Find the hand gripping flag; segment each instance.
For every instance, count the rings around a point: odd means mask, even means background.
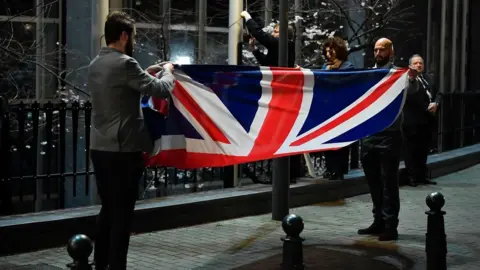
[[[242,66],[199,65],[184,65],[176,67],[175,76],[177,81],[172,96],[167,117],[158,111],[160,102],[154,98],[149,98],[142,101],[144,111],[149,111],[144,117],[156,146],[148,161],[148,165],[170,166],[183,169],[224,166],[303,153],[339,149],[365,137],[379,132],[390,126],[401,112],[406,95],[407,69],[338,71],[326,71],[302,69]]]

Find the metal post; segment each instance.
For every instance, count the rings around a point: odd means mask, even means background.
[[[303,231],[304,227],[303,219],[299,216],[292,214],[285,216],[282,222],[282,228],[286,234],[286,237],[282,237],[281,239],[283,242],[282,259],[281,270],[287,270],[294,269],[299,270],[304,269],[303,256],[303,244],[304,238],[300,237],[300,233]]]
[[[460,52],[461,52],[460,71],[460,91],[465,92],[466,88],[466,80],[467,76],[466,72],[468,52],[467,50],[468,30],[468,23],[469,5],[470,1],[468,0],[463,0],[462,7],[462,16],[461,14],[462,22],[461,47]]]
[[[447,244],[445,229],[444,216],[446,212],[441,210],[445,202],[444,196],[439,192],[435,192],[428,195],[426,199],[426,203],[430,210],[425,212],[428,217],[427,220],[427,227],[425,251],[426,252],[427,270],[446,270]]]
[[[197,0],[198,8],[198,53],[197,55],[199,64],[203,64],[205,60],[206,38],[206,34],[205,29],[207,12],[206,14],[207,5],[206,0]]]
[[[432,45],[432,12],[433,4],[432,0],[428,0],[427,13],[427,42],[426,53],[425,64],[425,68],[428,72],[429,74],[431,71],[431,67],[433,66],[432,51],[433,50]]]
[[[458,21],[459,1],[457,0],[452,0],[453,10],[453,14],[451,28],[452,32],[451,39],[451,48],[450,46],[451,54],[451,64],[453,68],[451,68],[450,88],[449,92],[453,92],[457,90],[458,87],[457,68],[455,68],[457,64],[457,54],[458,56],[457,47],[457,42],[458,36],[457,32],[458,26]]]
[[[461,41],[460,54],[461,52],[460,59],[460,74],[459,78],[460,82],[460,92],[464,93],[466,90],[466,86],[467,72],[466,74],[468,50],[467,46],[468,36],[468,26],[469,4],[469,0],[462,0],[462,12],[461,16],[462,20],[461,27]],[[465,123],[465,100],[466,99],[462,98],[460,119],[461,137],[460,146],[463,147],[465,142],[465,129],[464,131]]]
[[[240,14],[243,10],[243,1],[235,0],[229,0],[229,24],[228,47],[228,65],[238,65],[238,56],[241,47],[239,45],[242,40],[242,30],[243,22]],[[239,179],[238,178],[238,165],[233,165],[233,176],[234,186],[238,186]]]
[[[44,19],[44,9],[43,0],[36,0],[36,38],[35,42],[36,50],[36,59],[37,63],[44,63],[45,51]],[[36,99],[39,103],[44,97],[44,70],[38,64],[36,67],[36,78],[35,87]],[[43,200],[43,179],[35,179],[36,185],[36,189],[35,212],[38,212],[42,210]],[[37,153],[34,153],[37,155],[36,174],[41,176],[43,169],[43,156],[39,153],[43,150],[37,148]],[[38,137],[36,142],[39,148],[41,147],[43,138],[43,129],[39,129]]]
[[[264,0],[265,8],[264,14],[265,26],[266,26],[271,23],[272,19],[272,0]]]
[[[89,262],[89,258],[93,250],[93,245],[91,239],[87,236],[82,234],[78,234],[73,236],[68,242],[67,247],[67,251],[69,255],[74,261],[71,263],[67,264],[67,268],[74,270],[92,270],[93,263]]]
[[[301,63],[301,58],[302,38],[302,33],[301,29],[302,25],[302,20],[298,18],[302,17],[302,0],[295,0],[294,4],[295,6],[295,14],[296,18],[295,19],[296,21],[295,26],[296,30],[295,39],[295,63],[298,65],[302,64]]]
[[[290,157],[286,157],[278,158],[273,160],[273,169],[272,176],[273,180],[272,193],[272,219],[280,221],[284,219],[284,217],[288,215],[289,211],[289,195],[290,173]],[[280,0],[279,12],[280,14],[280,22],[279,58],[279,66],[284,67],[288,67],[288,0]]]
[[[446,75],[445,71],[446,63],[445,64],[446,56],[445,58],[446,50],[446,34],[447,26],[446,28],[447,8],[447,0],[442,0],[441,11],[441,23],[440,46],[440,55],[439,66],[440,70],[439,75],[439,92],[445,94],[445,75]],[[439,120],[438,127],[438,132],[442,135],[438,137],[438,152],[442,152],[444,147],[443,144],[443,119],[443,110],[440,110]]]

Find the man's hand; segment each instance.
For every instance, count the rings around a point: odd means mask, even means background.
[[[160,65],[156,64],[157,65],[152,65],[148,67],[145,71],[150,74],[155,74],[162,70],[162,67]]]
[[[251,19],[251,15],[246,11],[242,11],[240,14],[240,16],[246,20],[247,20]]]
[[[438,109],[438,104],[434,102],[432,103],[430,103],[427,110],[432,114],[435,115]]]
[[[255,38],[251,37],[249,40],[249,45],[250,45],[249,47],[251,52],[255,51]]]
[[[417,70],[410,66],[409,69],[408,74],[410,82],[411,81],[412,81],[418,76],[419,72]]]
[[[172,63],[165,63],[167,64],[163,65],[163,69],[171,72],[172,74],[174,70],[174,67]]]

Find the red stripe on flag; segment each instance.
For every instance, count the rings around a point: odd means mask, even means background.
[[[362,101],[352,108],[329,123],[306,136],[299,139],[291,143],[290,146],[298,146],[308,142],[331,130],[341,124],[353,117],[362,111],[370,105],[379,99],[383,94],[387,92],[390,87],[406,72],[404,71],[395,71],[386,81],[379,86],[367,97]]]
[[[186,109],[202,126],[208,134],[214,141],[221,142],[226,144],[230,144],[230,141],[228,139],[220,129],[189,94],[185,88],[177,81],[175,83],[175,88],[172,93],[182,104]]]
[[[254,147],[249,155],[254,156],[260,156],[268,158],[272,155],[281,147],[288,136],[297,118],[302,103],[303,95],[304,76],[303,72],[296,70],[287,70],[280,68],[271,68],[273,77],[271,84],[272,92],[272,97],[268,107],[268,111],[261,129],[255,141]]]

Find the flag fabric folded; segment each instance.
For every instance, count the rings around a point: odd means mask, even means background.
[[[175,73],[176,83],[166,117],[165,109],[166,103],[154,98],[145,98],[142,102],[145,120],[155,145],[146,165],[170,166],[183,169],[224,166],[303,153],[338,149],[389,127],[401,112],[406,94],[404,90],[407,82],[407,69],[378,69],[347,71],[327,71],[303,69],[243,66],[203,65],[183,65],[176,67]]]

